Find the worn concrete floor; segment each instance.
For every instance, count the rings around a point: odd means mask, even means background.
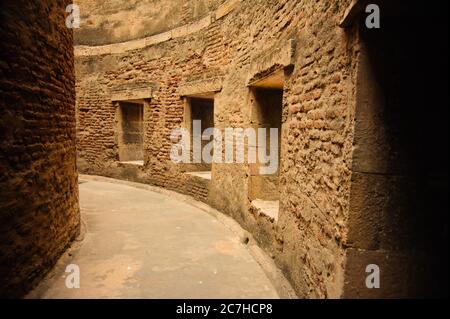
[[[258,264],[236,235],[215,218],[199,209],[161,194],[125,185],[95,181],[83,181],[80,185],[80,202],[83,222],[85,226],[84,239],[78,243],[62,257],[53,271],[28,297],[33,298],[278,298],[277,292]],[[80,289],[67,289],[65,283],[65,269],[68,264],[77,264],[80,268]]]

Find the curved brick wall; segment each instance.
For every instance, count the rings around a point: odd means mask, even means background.
[[[81,28],[74,31],[75,43],[81,45],[99,45],[111,43],[115,43],[137,39],[161,33],[192,21],[200,19],[207,15],[211,11],[217,9],[225,0],[129,0],[125,1],[119,0],[111,0],[107,1],[95,0],[79,0],[75,3],[79,5],[81,14]]]
[[[375,184],[359,179],[362,175],[356,169],[371,159],[372,154],[355,152],[355,146],[364,145],[365,119],[370,123],[377,111],[366,113],[360,96],[371,83],[363,81],[364,69],[360,38],[361,34],[357,23],[345,29],[338,26],[352,1],[280,0],[276,1],[258,0],[239,1],[227,1],[205,18],[147,38],[95,47],[76,46],[78,145],[79,167],[82,172],[148,183],[191,195],[230,215],[254,235],[258,242],[275,260],[300,296],[307,298],[417,296],[425,290],[414,288],[407,279],[416,276],[415,268],[399,273],[391,272],[405,260],[415,266],[417,251],[424,252],[422,245],[414,242],[407,247],[391,244],[401,241],[401,236],[389,238],[391,245],[368,245],[363,239],[371,239],[371,234],[381,234],[395,223],[396,209],[406,197],[415,193],[406,187],[393,188],[398,196],[380,198]],[[216,91],[214,107],[215,127],[251,127],[254,98],[248,86],[249,82],[260,80],[275,70],[282,70],[285,78],[283,96],[280,183],[280,209],[278,221],[259,213],[249,202],[252,170],[248,165],[213,164],[211,182],[183,173],[183,168],[170,162],[170,131],[184,125],[186,106],[182,96]],[[144,168],[119,163],[119,148],[116,130],[118,101],[133,98],[146,98],[144,109]],[[377,263],[388,270],[382,289],[369,291],[364,285],[366,263]],[[381,210],[386,217],[385,223],[374,222],[373,217],[363,214],[370,209]],[[370,199],[387,201],[386,209],[377,207]],[[399,234],[408,234],[413,228],[399,230]],[[384,160],[385,148],[376,154]],[[369,174],[371,178],[382,173],[375,170]],[[372,151],[378,148],[375,144],[367,144]],[[448,234],[448,221],[442,234]],[[377,136],[368,136],[377,142]]]
[[[47,273],[78,233],[79,229],[78,184],[77,179],[75,137],[75,86],[72,31],[65,27],[65,7],[71,1],[40,1],[7,1],[0,4],[0,135],[2,139],[0,149],[0,297],[20,297]]]
[[[351,174],[353,103],[355,40],[355,34],[348,34],[337,25],[350,0],[324,4],[314,1],[285,1],[234,1],[225,15],[213,19],[198,31],[170,34],[165,38],[156,34],[148,46],[145,39],[102,47],[76,48],[78,140],[79,167],[82,172],[132,180],[153,184],[189,194],[231,215],[253,233],[262,246],[273,255],[299,294],[304,297],[338,297],[342,293],[345,256],[344,246]],[[287,134],[283,142],[281,177],[281,209],[278,224],[252,211],[248,197],[249,169],[246,165],[213,165],[213,181],[206,185],[199,179],[183,174],[178,166],[171,163],[169,158],[171,143],[169,139],[171,130],[182,125],[184,106],[181,96],[184,91],[202,90],[202,85],[222,87],[215,100],[215,127],[249,127],[248,82],[249,76],[258,76],[259,70],[293,63],[294,68],[286,71],[283,111],[283,128]],[[145,153],[145,167],[141,169],[119,164],[117,142],[115,135],[115,105],[112,100],[116,90],[127,88],[131,91],[143,87],[152,88],[152,96],[144,115]],[[320,177],[315,174],[318,166],[324,174]]]

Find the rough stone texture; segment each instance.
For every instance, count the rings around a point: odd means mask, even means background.
[[[295,64],[295,68],[286,71],[282,116],[282,128],[285,137],[282,144],[282,162],[280,170],[280,214],[277,226],[265,218],[249,213],[251,205],[249,198],[249,167],[245,165],[214,165],[207,202],[230,215],[255,234],[262,246],[272,253],[301,296],[308,297],[339,297],[342,291],[343,282],[345,222],[347,216],[351,174],[350,168],[353,132],[355,55],[356,34],[349,34],[336,26],[349,1],[321,3],[285,0],[281,1],[244,1],[233,11],[200,32],[122,54],[79,56],[76,63],[77,76],[78,132],[80,168],[83,172],[136,180],[169,188],[201,198],[206,190],[192,186],[192,177],[182,173],[169,159],[171,144],[169,139],[171,130],[182,126],[183,114],[183,101],[178,91],[181,82],[184,89],[187,83],[223,78],[222,91],[215,95],[215,127],[251,127],[251,108],[247,100],[249,93],[247,82],[265,72],[264,66],[275,69]],[[132,87],[136,82],[155,87],[148,112],[144,115],[145,149],[145,167],[141,169],[128,167],[121,168],[114,139],[114,108],[110,96],[111,89],[122,84]],[[298,49],[294,55],[291,50],[295,41]]]
[[[3,1],[0,5],[0,140],[0,297],[12,298],[21,296],[50,270],[59,257],[79,232],[78,185],[77,181],[75,135],[75,82],[72,31],[65,27],[65,7],[70,1],[18,1]]]
[[[92,0],[78,0],[74,2],[79,5],[81,16],[81,28],[75,32],[75,44],[96,45],[114,43],[136,39],[160,33],[201,18],[207,15],[210,10],[220,8],[220,13],[227,8],[220,6],[225,0],[177,0],[165,1],[143,0],[129,0],[125,1],[121,0],[104,1]]]
[[[448,151],[442,150],[442,145],[448,145],[448,96],[444,93],[448,84],[448,76],[443,76],[440,70],[447,61],[448,45],[442,39],[447,37],[448,31],[442,17],[430,7],[425,8],[417,1],[406,9],[400,4],[385,6],[386,1],[377,1],[384,10],[383,27],[377,31],[360,27],[361,45],[357,82],[354,151],[352,185],[350,205],[348,244],[351,248],[347,254],[346,285],[345,297],[393,297],[397,296],[418,297],[444,296],[448,290],[448,254],[441,253],[448,250]],[[362,290],[355,279],[369,262],[381,266],[383,284],[380,290]],[[421,24],[412,25],[408,22],[420,16]],[[431,114],[423,111],[426,105],[432,106]],[[417,39],[422,39],[422,45],[417,48]],[[434,119],[428,121],[423,118],[429,116]]]
[[[361,71],[364,59],[359,22],[345,29],[338,26],[352,1],[276,0],[251,0],[245,1],[227,1],[222,5],[229,10],[211,12],[210,19],[197,30],[182,26],[151,38],[106,46],[76,48],[78,139],[79,166],[82,172],[132,180],[160,186],[194,196],[227,213],[253,234],[261,246],[270,253],[300,296],[307,298],[410,296],[422,291],[405,278],[413,273],[401,274],[386,270],[386,282],[395,282],[396,278],[407,284],[376,291],[363,287],[366,276],[364,262],[374,260],[394,270],[400,264],[383,262],[389,256],[398,256],[398,260],[412,260],[413,254],[421,255],[422,239],[409,243],[413,249],[399,251],[394,246],[410,240],[415,218],[407,216],[411,204],[401,206],[418,191],[429,195],[421,199],[422,204],[430,202],[431,189],[439,189],[436,207],[443,224],[439,227],[440,240],[448,234],[448,224],[441,212],[448,198],[444,195],[446,175],[439,172],[437,182],[429,183],[425,190],[416,188],[421,179],[404,177],[400,174],[385,178],[381,169],[386,160],[392,164],[400,163],[405,157],[389,157],[388,149],[401,150],[409,144],[402,139],[396,144],[395,130],[385,136],[393,144],[378,143],[376,125],[372,126],[376,135],[359,134],[365,129],[362,118],[377,119],[362,109],[360,101],[361,87],[371,88],[362,82]],[[251,85],[274,74],[276,83],[283,77],[284,85],[281,118],[281,163],[279,175],[279,211],[278,222],[252,208],[251,166],[239,164],[213,164],[211,182],[183,173],[183,166],[170,163],[171,131],[184,125],[185,97],[220,90],[214,97],[215,128],[252,127],[254,110]],[[115,106],[111,101],[111,92],[118,87],[152,87],[152,96],[144,113],[144,167],[140,168],[119,164],[114,127]],[[442,132],[436,130],[437,144],[444,140]],[[395,214],[408,220],[400,226]],[[433,101],[442,101],[442,96],[431,90],[435,95]],[[373,164],[374,170],[369,172],[360,168]],[[414,170],[418,168],[414,161],[405,161]],[[382,230],[372,225],[390,225]],[[388,119],[380,117],[382,125],[388,123]],[[384,196],[388,189],[393,196]],[[368,249],[367,255],[358,251]],[[418,131],[421,125],[412,126]]]

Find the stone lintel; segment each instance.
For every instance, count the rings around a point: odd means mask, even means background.
[[[290,39],[283,45],[272,49],[253,59],[252,64],[251,62],[250,70],[247,82],[247,86],[251,86],[252,84],[261,80],[271,75],[271,74],[281,70],[287,67],[294,65],[294,58],[296,46],[296,43],[294,39]]]
[[[186,82],[180,85],[178,91],[180,96],[190,96],[207,95],[207,94],[220,92],[222,90],[223,80],[222,76],[217,78],[205,79],[200,80],[191,82]]]
[[[133,101],[137,100],[142,101],[146,99],[151,99],[153,91],[152,88],[144,88],[142,89],[127,89],[118,91],[114,91],[111,96],[111,100],[114,102],[121,101]]]

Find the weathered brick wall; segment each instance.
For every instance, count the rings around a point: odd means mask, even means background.
[[[259,53],[281,46],[290,38],[296,39],[296,53],[294,57],[294,69],[286,73],[283,103],[282,146],[280,184],[281,189],[280,216],[276,225],[266,219],[250,214],[243,204],[247,201],[247,182],[245,169],[236,174],[236,167],[227,166],[219,167],[218,176],[234,176],[230,178],[224,177],[220,183],[213,182],[211,191],[214,203],[252,230],[263,246],[272,253],[301,297],[339,297],[343,286],[344,249],[351,169],[354,103],[353,99],[355,51],[354,34],[347,34],[336,26],[348,2],[344,1],[329,2],[295,1],[253,2],[241,6],[242,22],[233,37],[236,42],[236,63],[229,72],[229,77],[233,76],[233,82],[224,88],[217,104],[224,117],[222,126],[247,124],[249,120],[247,110],[241,106],[246,105],[247,89],[242,85],[248,73],[239,69],[248,67]],[[219,192],[221,188],[229,189],[229,193]]]
[[[17,297],[22,295],[47,273],[78,233],[79,227],[78,187],[76,166],[75,129],[75,82],[72,31],[65,26],[66,6],[70,1],[18,1],[3,1],[0,5],[0,134],[1,138],[0,151],[0,297]]]
[[[443,80],[436,86],[430,79],[440,79],[438,64],[444,64],[447,47],[440,42],[443,26],[436,23],[440,18],[426,20],[426,29],[419,24],[413,35],[420,34],[429,44],[417,50],[413,39],[406,37],[409,17],[402,7],[395,12],[394,5],[386,6],[385,29],[380,30],[385,39],[366,29],[361,32],[358,21],[344,30],[337,25],[352,1],[276,0],[226,1],[205,20],[150,38],[109,46],[77,48],[78,129],[80,166],[83,172],[135,180],[176,190],[193,196],[230,215],[249,231],[275,260],[301,297],[314,298],[353,297],[396,297],[434,295],[443,288],[434,273],[449,263],[447,259],[424,252],[433,250],[431,243],[439,242],[438,251],[447,251],[448,218],[443,215],[443,207],[448,207],[448,171],[442,168],[449,156],[441,148],[448,141],[444,136],[446,109],[436,108],[437,118],[425,125],[421,122],[423,105],[447,105]],[[280,209],[278,221],[262,216],[251,205],[251,166],[236,164],[213,164],[212,182],[205,182],[182,173],[182,167],[169,162],[171,130],[182,126],[184,105],[181,93],[206,88],[222,89],[215,97],[215,127],[222,129],[229,127],[252,127],[254,98],[247,84],[263,77],[280,68],[284,68],[280,180]],[[114,107],[110,93],[123,88],[138,89],[143,87],[152,88],[152,94],[145,111],[145,168],[138,168],[117,163],[117,143],[114,137]],[[371,290],[365,287],[366,267],[371,262],[382,267],[383,289]],[[435,42],[440,44],[438,54],[427,49]],[[436,212],[437,219],[425,217],[429,208]],[[389,19],[404,27],[389,28]],[[428,154],[439,153],[436,165]],[[417,92],[432,92],[431,97],[426,93],[411,95],[411,89]],[[425,60],[434,61],[434,67],[429,68]],[[411,142],[411,136],[416,137],[419,143]]]
[[[213,22],[201,31],[138,49],[111,54],[91,54],[87,48],[77,58],[78,145],[80,158],[80,168],[83,172],[136,180],[169,188],[205,199],[205,188],[193,187],[191,178],[181,173],[179,167],[169,162],[170,130],[182,126],[184,105],[178,90],[182,83],[202,79],[223,77],[223,89],[215,98],[215,126],[219,128],[232,127],[248,127],[250,123],[249,89],[246,85],[254,63],[266,55],[283,47],[293,38],[298,48],[293,58],[294,67],[286,71],[286,80],[284,93],[281,186],[281,206],[278,224],[251,213],[248,196],[249,168],[245,165],[214,164],[207,202],[232,216],[253,233],[262,246],[270,252],[302,297],[338,297],[342,295],[345,259],[346,221],[348,212],[351,169],[354,111],[355,66],[357,59],[356,33],[340,29],[337,25],[350,1],[279,1],[253,0],[241,2],[237,9]],[[117,149],[114,137],[114,108],[109,92],[122,85],[132,88],[138,83],[153,87],[153,95],[145,114],[145,167],[141,169],[117,163]]]
[[[143,37],[163,32],[200,18],[208,14],[209,10],[215,9],[222,4],[225,0],[167,0],[163,1],[145,0],[131,0],[127,1],[119,0],[100,1],[96,0],[78,0],[74,2],[79,5],[82,18],[82,28],[75,30],[75,44],[96,45],[121,42]]]
[[[206,72],[215,75],[218,71],[214,69],[206,69],[202,62],[202,57],[195,52],[196,48],[203,47],[205,40],[201,37],[193,36],[177,41],[166,42],[157,47],[152,47],[122,55],[78,58],[77,65],[77,73],[80,80],[77,84],[77,99],[78,103],[77,114],[79,126],[78,143],[80,159],[80,169],[85,172],[95,172],[114,177],[134,177],[142,181],[182,191],[186,188],[192,190],[199,189],[186,186],[186,180],[191,178],[179,174],[179,170],[169,163],[172,144],[169,138],[172,130],[182,125],[184,104],[177,91],[177,87],[183,77],[193,78]],[[144,173],[129,165],[125,171],[119,168],[117,162],[118,158],[114,119],[115,107],[111,100],[110,92],[124,85],[130,89],[146,85],[155,89],[152,98],[146,107],[144,117],[144,128],[146,172]],[[203,199],[204,188],[193,194]]]

